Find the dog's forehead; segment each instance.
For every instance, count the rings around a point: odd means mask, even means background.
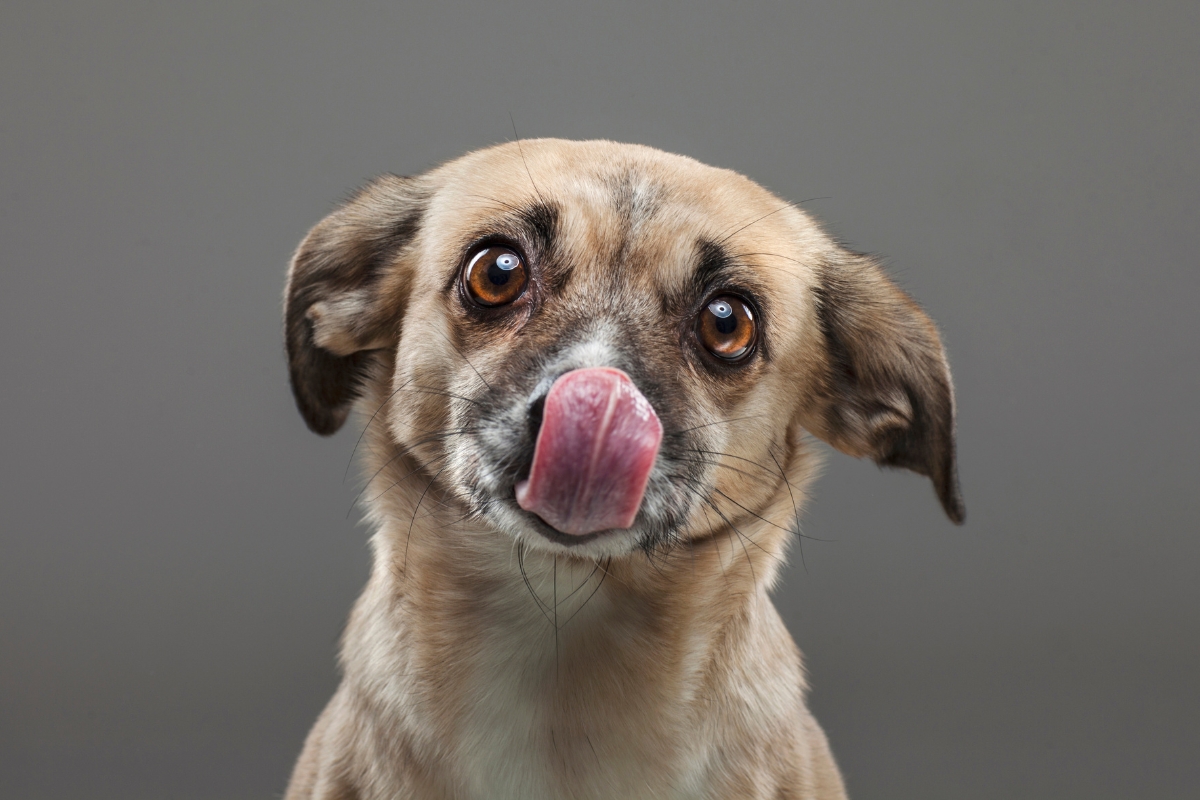
[[[631,278],[664,290],[691,279],[706,245],[718,245],[731,257],[749,265],[761,264],[766,281],[781,271],[807,279],[804,248],[817,252],[828,242],[806,216],[743,175],[649,147],[601,141],[528,140],[477,151],[448,164],[436,171],[439,187],[430,204],[429,219],[436,231],[461,240],[487,230],[490,222],[537,208],[552,208],[558,220],[559,246],[581,259],[632,265]]]

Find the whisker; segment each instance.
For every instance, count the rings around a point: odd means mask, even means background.
[[[801,266],[810,266],[812,265],[795,258],[776,253],[763,251],[761,252],[755,252],[737,253],[734,257],[741,258],[745,258],[761,256],[767,256],[774,257],[789,261]]]
[[[712,508],[731,530],[738,534],[741,539],[749,542],[765,554],[784,563],[783,559],[767,550],[738,528],[719,508],[712,499],[704,495],[694,488],[687,486],[687,488],[699,497]],[[730,499],[725,493],[715,490],[720,494],[745,511],[745,507]],[[775,524],[761,517],[757,517],[770,524]],[[748,512],[755,516],[759,516],[752,512]],[[790,530],[782,529],[790,534]],[[747,558],[750,558],[747,551]],[[751,562],[751,569],[754,569]],[[742,548],[745,549],[745,543]]]
[[[670,432],[665,432],[662,436],[679,436],[697,430],[717,425],[728,424],[735,422],[759,418],[764,415],[751,415],[747,416],[720,420]]]
[[[355,455],[368,429],[378,414],[391,400],[397,394],[410,383],[412,379],[403,384],[390,394],[379,406],[371,416],[361,432],[351,453],[343,478],[343,483],[345,483]]]
[[[747,462],[757,467],[773,477],[778,476],[787,486],[797,518],[800,516],[791,485],[785,474],[772,453],[768,452],[776,464],[778,471],[770,469],[764,465],[749,459],[718,451],[712,451],[689,448],[686,452],[725,457]],[[779,529],[795,535],[800,538],[806,538],[816,541],[831,541],[805,535],[798,529],[786,528],[762,517],[734,500],[723,492],[714,488],[712,490],[722,495],[747,513]],[[693,463],[707,463],[732,469],[732,466],[719,463],[693,459],[683,459],[689,460]],[[735,470],[750,478],[744,471]]]
[[[708,504],[706,503],[699,506],[700,510],[704,513],[706,523],[711,531],[714,527],[709,512]],[[718,558],[718,566],[720,567],[723,578],[728,586],[729,582],[728,575],[723,564]],[[702,496],[700,496],[702,500],[706,499]],[[695,563],[693,558],[693,568]]]
[[[452,502],[444,493],[441,499],[434,497],[430,500],[435,506],[417,518],[420,520],[424,520],[438,517],[444,510],[453,510],[457,511],[461,507]]]
[[[479,401],[460,395],[441,390],[436,389],[432,387],[415,386],[412,388],[406,389],[406,391],[429,394],[437,396],[441,396],[454,399],[458,399],[478,406],[482,405]]]
[[[768,468],[764,465],[747,458],[719,451],[714,451],[701,449],[689,448],[685,451],[705,455],[718,456],[732,459],[748,463],[756,467],[773,476],[777,474],[775,471]]]
[[[768,454],[777,467],[780,475],[783,479],[786,486],[793,506],[796,529],[797,545],[799,549],[803,568],[806,574],[808,572],[804,555],[803,546],[803,536],[800,529],[800,515],[797,503],[793,492],[793,488],[788,479],[784,470],[770,447],[768,447]]]
[[[723,491],[714,488],[713,491],[720,495],[748,514],[765,523],[777,529],[790,534],[795,533],[789,528],[783,527],[772,521],[765,518],[743,505],[734,500]]]
[[[476,428],[462,428],[453,430],[434,432],[425,437],[414,442],[410,445],[397,445],[398,449],[395,455],[388,459],[367,481],[352,502],[347,512],[347,518],[357,503],[362,497],[376,478],[390,465],[400,458],[410,453],[415,447],[443,438],[477,432]],[[384,494],[400,482],[396,482],[380,495]]]
[[[753,582],[757,585],[757,579],[753,565],[753,561],[745,545],[745,541],[749,540],[753,544],[765,553],[767,552],[759,545],[740,531],[728,518],[710,498],[705,498],[714,511],[724,520],[728,528],[738,535],[746,560],[751,572]],[[731,546],[731,555],[732,553],[732,544]]]
[[[680,458],[679,460],[686,463],[701,464],[723,468],[737,473],[749,479],[754,480],[758,479],[758,476],[732,465],[723,463],[721,461],[698,458]]]
[[[427,467],[439,461],[448,457],[449,453],[443,453],[432,458],[415,467],[403,476],[391,484],[381,492],[370,500],[369,503],[374,503],[409,478],[419,473]]]
[[[523,559],[524,553],[524,545],[518,540],[517,547],[517,555],[519,571],[530,594],[540,611],[541,611],[549,624],[554,625],[549,613],[543,602],[534,589],[530,581],[525,568]]]
[[[651,549],[643,548],[642,552],[646,559],[648,564],[662,577],[665,579],[665,575],[657,564],[655,564],[651,555]]]
[[[564,603],[577,593],[589,582],[599,568],[598,562],[595,562],[593,569],[577,587],[558,601],[559,604]]]
[[[475,515],[473,511],[467,510],[465,513],[454,519],[444,523],[434,530],[443,531]],[[436,512],[430,512],[419,518],[421,520],[427,519],[436,516]],[[450,508],[450,504],[440,503],[446,508]]]
[[[795,208],[805,203],[817,200],[826,199],[832,199],[829,197],[814,197],[806,200],[794,202],[788,202],[783,206],[772,211],[738,228],[729,234],[718,240],[717,244],[722,245],[735,235],[758,223],[767,218],[790,208]]]
[[[488,195],[474,194],[470,194],[466,196],[487,200],[498,205],[509,209],[520,214],[521,209],[518,207],[494,197]]]
[[[555,554],[553,565],[553,621],[555,640],[554,639],[555,651],[555,674],[556,682],[559,678],[560,657],[559,642],[559,636],[560,630],[558,624],[558,619],[557,610],[558,606],[557,587],[557,574],[558,558]]]
[[[456,353],[470,366],[480,380],[489,390],[492,388],[488,382],[483,377],[479,371],[446,334],[442,330],[436,331],[442,336]]]
[[[509,114],[514,134],[514,138],[518,148],[520,156],[530,181],[541,204],[545,206],[545,201],[541,194],[537,185],[533,178],[527,162],[524,156],[520,138],[517,131],[512,113]]]
[[[609,573],[608,567],[611,567],[612,557],[607,558],[606,567],[601,569],[602,576],[596,587],[588,596],[576,611],[571,614],[563,623],[562,627],[565,628],[588,604],[600,589]],[[595,564],[599,567],[599,561]]]
[[[402,569],[406,569],[407,559],[407,555],[411,541],[412,532],[415,522],[417,513],[426,494],[433,485],[436,480],[444,470],[444,465],[430,480],[415,506],[406,537],[406,543],[404,557],[404,565]]]

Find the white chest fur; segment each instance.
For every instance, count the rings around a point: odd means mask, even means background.
[[[701,642],[674,635],[659,641],[665,622],[650,618],[656,610],[623,604],[619,585],[605,574],[604,565],[548,563],[524,559],[527,581],[479,578],[472,590],[441,591],[437,607],[408,608],[405,629],[362,637],[375,643],[373,670],[379,670],[376,686],[387,686],[388,706],[395,714],[394,725],[436,750],[437,767],[457,797],[526,800],[574,798],[704,798],[713,745],[703,701],[706,657]],[[384,616],[375,610],[357,617],[374,622]],[[395,645],[381,652],[378,642],[391,641]],[[367,598],[390,595],[368,589]]]

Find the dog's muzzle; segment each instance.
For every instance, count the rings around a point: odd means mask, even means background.
[[[516,484],[515,493],[519,505],[563,533],[579,536],[604,530],[630,528],[636,518],[662,438],[662,425],[652,406],[623,371],[606,367],[573,370],[558,377],[546,395],[529,478]]]

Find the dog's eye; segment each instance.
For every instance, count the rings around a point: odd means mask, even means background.
[[[511,303],[520,297],[526,286],[528,278],[526,267],[522,258],[512,250],[498,245],[481,250],[471,258],[464,271],[463,284],[469,296],[478,304],[491,307]]]
[[[732,361],[742,359],[750,353],[756,339],[756,327],[752,309],[745,301],[733,296],[719,296],[710,301],[700,313],[697,322],[697,335],[700,341],[709,352],[720,358]]]

